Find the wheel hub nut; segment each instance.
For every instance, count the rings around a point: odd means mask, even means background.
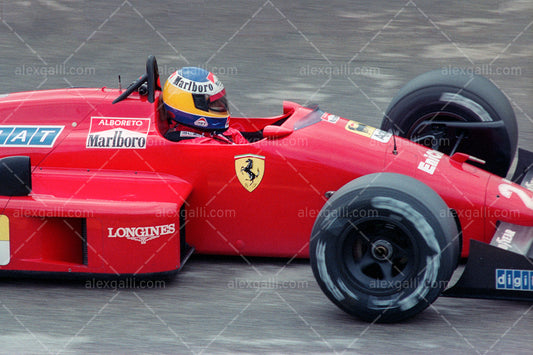
[[[375,259],[381,261],[388,260],[392,255],[393,248],[391,244],[388,242],[384,240],[379,240],[375,242],[374,242],[372,246],[372,254]]]

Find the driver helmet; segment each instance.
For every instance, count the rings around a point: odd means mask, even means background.
[[[169,118],[181,124],[201,130],[212,131],[223,131],[228,128],[229,112],[224,86],[213,73],[201,68],[193,67],[184,67],[171,74],[164,86],[162,95],[162,99]]]

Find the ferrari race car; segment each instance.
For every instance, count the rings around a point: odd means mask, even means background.
[[[310,107],[286,101],[280,116],[255,118],[231,117],[230,125],[243,133],[249,144],[195,144],[170,141],[164,137],[160,99],[161,89],[156,60],[149,56],[145,73],[126,90],[103,88],[76,88],[4,94],[0,99],[0,274],[117,275],[146,275],[154,278],[180,270],[193,251],[204,254],[309,258],[314,276],[327,297],[346,312],[368,321],[391,322],[408,318],[424,310],[442,294],[533,300],[533,153],[520,149],[513,178],[506,180],[517,149],[517,123],[507,98],[485,77],[434,71],[419,76],[407,84],[392,101],[379,129]],[[450,289],[447,285],[461,257],[469,257],[461,279]]]

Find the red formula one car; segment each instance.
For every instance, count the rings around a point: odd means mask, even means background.
[[[491,82],[479,76],[445,75],[437,71],[423,74],[405,86],[391,104],[380,129],[286,101],[281,116],[260,118],[231,118],[231,124],[249,140],[249,144],[185,144],[165,139],[162,132],[159,78],[155,58],[149,57],[145,74],[125,91],[105,88],[55,90],[4,94],[0,99],[0,265],[1,274],[35,273],[127,275],[159,275],[179,270],[191,253],[309,258],[317,281],[327,296],[342,309],[365,320],[388,322],[404,319],[423,310],[444,292],[460,258],[470,256],[462,277],[448,294],[533,299],[533,153],[521,150],[513,182],[504,178],[513,160],[517,142],[517,126],[510,104]]]

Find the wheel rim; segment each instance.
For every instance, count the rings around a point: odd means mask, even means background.
[[[344,260],[344,271],[355,286],[366,293],[383,295],[395,293],[400,289],[414,286],[411,281],[415,278],[420,263],[417,245],[410,232],[396,219],[380,217],[363,220],[357,223],[353,223],[343,234],[342,253],[342,260]]]
[[[447,112],[433,112],[424,115],[417,120],[412,126],[411,130],[405,134],[408,138],[408,139],[414,142],[449,155],[453,150],[457,149],[458,144],[460,143],[456,129],[437,125],[422,125],[422,123],[436,121],[461,122],[469,122],[465,118],[459,115]]]

